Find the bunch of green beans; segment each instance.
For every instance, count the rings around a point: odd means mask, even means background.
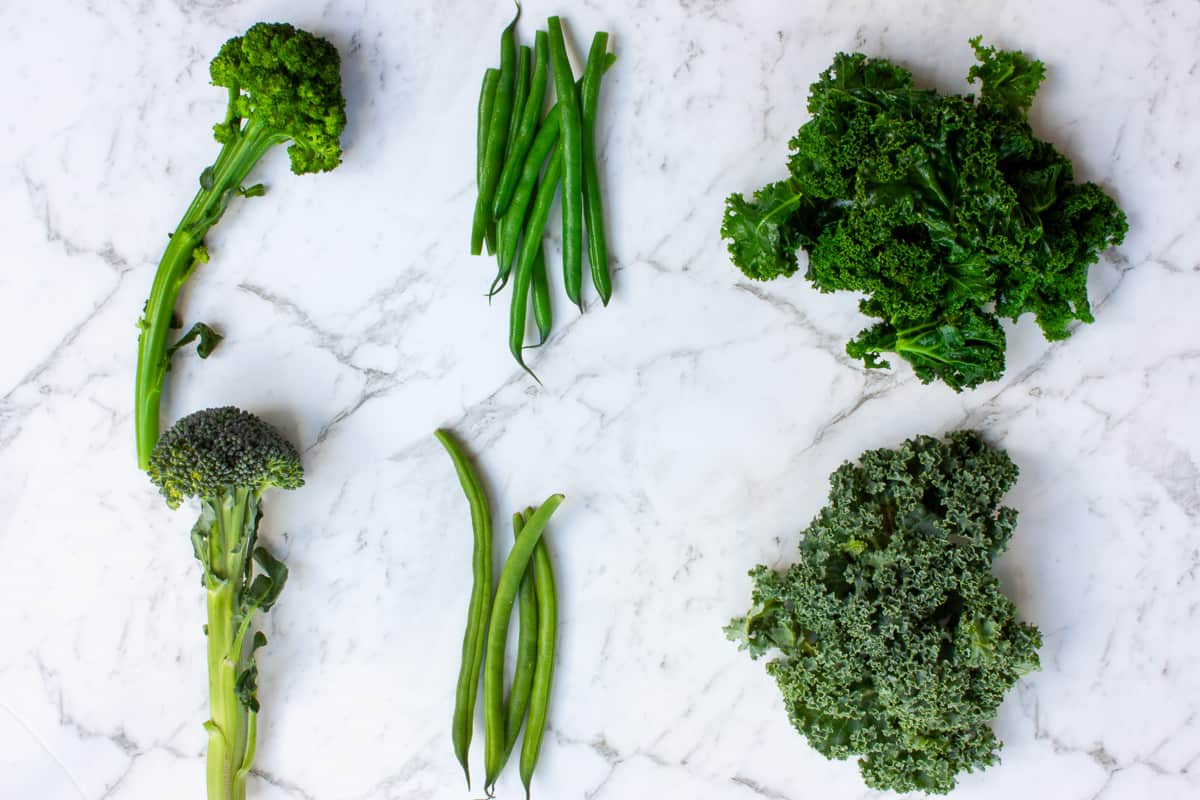
[[[516,44],[515,27],[519,13],[501,34],[500,67],[485,70],[478,107],[477,168],[478,193],[472,222],[471,253],[479,255],[485,243],[489,254],[496,253],[498,267],[487,296],[494,297],[512,280],[508,348],[520,366],[537,380],[525,363],[523,350],[543,344],[552,333],[552,302],[542,242],[552,206],[561,184],[563,288],[569,300],[583,311],[582,262],[585,248],[593,284],[604,306],[613,294],[604,229],[603,203],[595,148],[595,126],[601,78],[616,58],[607,51],[608,33],[595,33],[581,80],[576,81],[567,53],[567,42],[560,18],[549,17],[546,30],[536,31],[533,48]],[[539,339],[535,345],[525,345],[527,314],[531,302]]]
[[[531,507],[512,516],[514,542],[494,588],[491,578],[491,515],[483,485],[460,446],[445,430],[434,434],[451,457],[471,510],[474,535],[473,578],[452,722],[452,738],[455,754],[471,787],[468,753],[474,727],[474,711],[481,668],[483,675],[485,738],[485,791],[491,798],[496,780],[511,755],[524,726],[519,763],[520,775],[528,796],[546,725],[554,663],[557,631],[557,596],[544,531],[551,516],[565,497],[554,493],[536,509]],[[519,626],[515,668],[507,702],[504,695],[504,670],[508,629],[516,605]]]

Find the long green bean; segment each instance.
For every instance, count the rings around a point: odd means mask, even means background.
[[[548,21],[549,41],[553,75],[558,102],[558,113],[561,118],[561,148],[563,155],[563,192],[562,199],[563,221],[563,263],[564,289],[570,300],[582,309],[581,286],[582,281],[583,175],[582,140],[582,125],[579,96],[571,69],[560,18],[552,15]]]
[[[561,176],[563,159],[561,148],[556,148],[537,191],[520,249],[520,255],[516,266],[512,300],[510,308],[509,341],[510,350],[521,367],[538,381],[536,376],[525,364],[522,352],[523,348],[528,299],[534,263],[538,251],[542,246],[541,239]]]
[[[520,13],[519,5],[517,13],[501,35],[501,50],[500,71],[492,115],[489,122],[484,162],[471,229],[471,253],[476,256],[481,252],[486,229],[491,217],[490,213],[496,185],[502,165],[514,98],[516,49],[514,37],[514,28]]]
[[[489,605],[492,591],[491,518],[487,497],[481,482],[462,449],[446,430],[437,430],[434,435],[450,456],[469,504],[474,536],[472,563],[473,581],[469,604],[467,623],[463,638],[461,663],[456,688],[456,699],[452,722],[452,741],[456,757],[463,769],[469,789],[470,777],[468,762],[469,749],[473,731],[474,711],[488,622]]]
[[[497,585],[490,616],[484,671],[485,767],[485,790],[491,788],[498,773],[505,746],[505,718],[503,704],[503,671],[507,632],[513,607],[524,575],[548,521],[563,499],[563,494],[554,494],[549,497],[526,522],[507,557]],[[539,617],[539,630],[538,643],[541,644],[543,627]],[[535,706],[535,696],[530,697],[530,711]],[[536,696],[537,682],[537,669],[535,666],[534,684]],[[525,749],[523,745],[522,760],[524,765]],[[539,654],[538,667],[542,663]],[[539,600],[539,613],[542,605]]]
[[[488,68],[485,72],[482,83],[477,118],[477,191],[482,187],[483,169],[486,151],[487,135],[493,111],[496,89],[500,74],[499,70],[494,68]],[[498,251],[497,232],[494,225],[490,225],[485,228],[485,240],[488,254]]]
[[[517,644],[516,662],[506,712],[504,753],[498,769],[503,768],[513,750],[526,714],[534,675],[538,632],[536,597],[533,570],[527,568],[522,578],[518,599],[518,611],[519,629]],[[514,539],[518,537],[527,519],[533,515],[533,509],[529,507],[524,514],[518,513],[513,515]]]
[[[506,233],[506,246],[500,249],[499,270],[489,291],[489,297],[493,296],[503,288],[510,275],[520,238],[520,232],[525,225],[526,215],[540,173],[547,156],[556,144],[560,127],[560,118],[556,103],[549,111],[540,126],[521,167],[519,180],[511,201],[500,223],[501,227],[508,226]],[[603,65],[604,72],[616,61],[614,54],[606,54]],[[509,231],[515,231],[516,235],[509,235]]]
[[[492,213],[495,218],[502,218],[514,195],[526,156],[538,130],[548,81],[549,59],[547,33],[539,30],[535,35],[533,62],[533,73],[527,99],[522,107],[518,106],[520,113],[514,141],[502,169],[493,203]]]
[[[557,600],[553,574],[546,544],[544,538],[539,540],[533,554],[533,570],[538,609],[538,632],[536,664],[520,760],[520,774],[528,800],[533,772],[539,756],[547,719],[554,668],[557,628]]]
[[[583,206],[586,223],[587,252],[593,283],[603,304],[607,305],[611,297],[611,277],[609,272],[601,189],[596,156],[595,137],[595,121],[599,99],[599,92],[607,47],[608,33],[599,31],[594,36],[584,73],[582,95]]]

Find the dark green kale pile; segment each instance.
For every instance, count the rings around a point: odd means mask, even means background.
[[[1072,164],[1050,144],[1034,137],[1026,116],[1044,73],[1044,65],[1023,55],[982,46],[978,37],[971,42],[980,63],[970,69],[968,80],[981,82],[980,98],[915,89],[910,72],[886,60],[840,53],[810,90],[808,109],[812,117],[790,142],[789,179],[759,189],[751,202],[739,195],[729,197],[722,231],[734,263],[751,279],[766,280],[796,272],[798,248],[808,251],[807,277],[819,291],[847,290],[865,293],[861,312],[879,320],[847,344],[847,352],[870,367],[890,367],[881,353],[892,352],[907,360],[923,383],[939,378],[957,391],[1002,377],[1006,339],[998,320],[1033,312],[1047,340],[1065,339],[1072,321],[1093,322],[1086,289],[1087,271],[1103,249],[1121,242],[1128,227],[1123,212],[1097,184],[1073,184]]]
[[[990,571],[993,559],[1005,550],[1016,523],[1016,511],[998,504],[1017,478],[1017,468],[1003,451],[992,449],[975,432],[957,432],[946,443],[926,436],[909,440],[895,450],[881,449],[863,454],[858,465],[846,463],[832,474],[829,501],[803,533],[799,562],[781,574],[758,565],[754,570],[753,605],[746,617],[734,620],[725,631],[755,658],[776,652],[766,669],[776,679],[792,723],[818,752],[834,760],[857,756],[864,780],[872,788],[943,793],[953,789],[957,774],[993,764],[1000,744],[988,727],[1006,690],[1022,675],[1038,668],[1039,630],[1016,620],[1015,609]]]

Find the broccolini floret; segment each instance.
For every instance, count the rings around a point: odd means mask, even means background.
[[[211,717],[205,726],[208,732],[207,783],[209,800],[243,800],[256,742],[257,670],[254,653],[268,641],[260,631],[247,640],[254,613],[271,609],[287,579],[287,567],[256,540],[262,514],[261,497],[268,488],[296,489],[303,484],[303,470],[297,453],[291,444],[260,418],[231,406],[200,411],[182,418],[160,438],[149,460],[147,473],[172,509],[191,497],[200,501],[201,514],[191,533],[193,550],[203,569],[203,582],[207,595],[207,642]]]
[[[284,23],[259,23],[225,43],[209,66],[213,85],[227,88],[229,100],[225,119],[214,126],[214,136],[222,146],[215,162],[200,173],[200,189],[171,237],[159,265],[141,321],[135,395],[135,432],[139,467],[145,469],[159,433],[159,402],[171,358],[176,349],[198,338],[200,356],[206,358],[221,338],[204,323],[197,323],[173,346],[167,341],[174,326],[177,294],[196,267],[210,259],[203,237],[219,221],[234,196],[252,197],[264,194],[262,185],[242,186],[251,169],[273,146],[291,141],[288,151],[292,172],[302,174],[333,170],[341,160],[340,136],[346,122],[338,52],[330,42]]]

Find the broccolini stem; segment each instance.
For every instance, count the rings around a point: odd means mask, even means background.
[[[284,139],[277,134],[267,135],[254,119],[250,119],[239,137],[223,146],[213,165],[202,173],[201,187],[171,237],[157,269],[141,321],[135,394],[135,434],[139,469],[147,469],[150,454],[159,436],[159,403],[169,363],[167,351],[175,305],[180,290],[197,265],[208,259],[202,247],[205,234],[219,219],[228,203],[255,164],[270,147]]]
[[[210,718],[205,726],[209,736],[207,759],[207,778],[208,800],[245,800],[245,776],[253,750],[254,714],[238,695],[238,678],[243,666],[244,618],[253,611],[244,608],[243,596],[247,588],[248,565],[254,542],[258,500],[255,492],[242,489],[228,493],[213,505],[216,513],[207,539],[210,568],[206,575],[208,620],[207,633],[210,703]]]

